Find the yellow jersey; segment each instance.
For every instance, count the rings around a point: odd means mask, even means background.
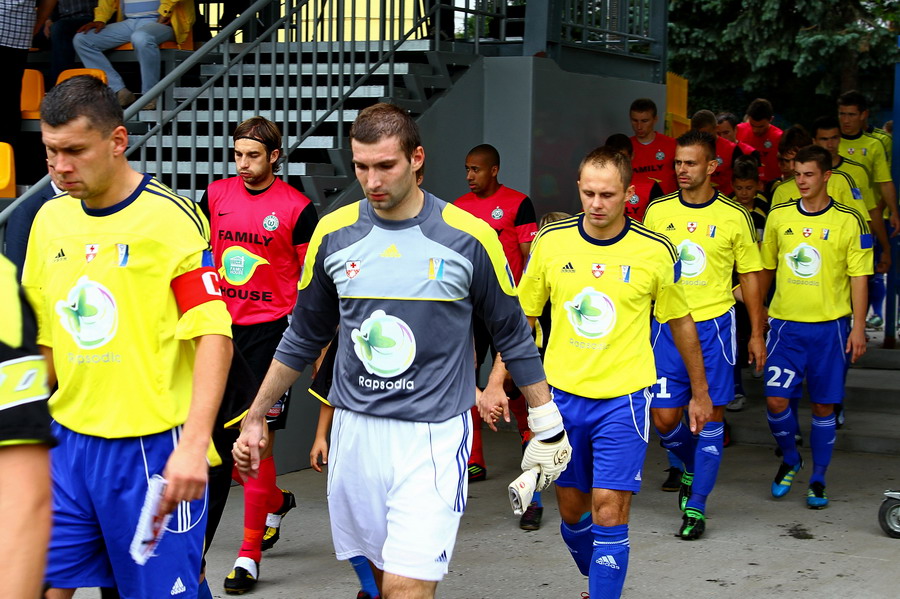
[[[755,272],[762,268],[760,260],[755,227],[750,213],[741,205],[718,192],[707,202],[700,204],[690,204],[683,201],[679,191],[650,202],[643,222],[649,229],[665,235],[678,249],[681,266],[680,284],[685,288],[685,295],[694,321],[705,321],[720,316],[729,310],[735,302],[732,291],[732,274],[735,269],[739,273]]]
[[[38,318],[38,344],[50,347],[60,387],[50,398],[51,415],[64,426],[79,433],[108,438],[132,437],[158,433],[185,423],[190,405],[196,337],[209,334],[231,336],[231,320],[220,293],[208,246],[209,225],[197,206],[147,175],[131,196],[108,209],[92,210],[66,194],[44,205],[36,217],[29,241],[22,281]]]
[[[677,250],[667,239],[628,217],[623,231],[611,240],[595,240],[583,230],[583,213],[545,226],[536,236],[518,291],[525,315],[536,317],[541,314],[547,301],[551,302],[551,327],[544,363],[548,384],[568,392],[590,398],[614,398],[645,388],[656,381],[656,370],[650,340],[651,303],[655,300],[654,315],[661,323],[690,313],[682,289],[678,284],[679,266]]]
[[[870,220],[866,204],[858,190],[855,194],[849,177],[833,171],[826,184],[826,193],[840,204],[854,208],[865,220]],[[772,207],[799,200],[801,196],[796,182],[793,178],[778,187],[773,194]]]
[[[800,322],[823,322],[846,316],[851,313],[850,277],[873,274],[873,240],[866,223],[856,211],[833,201],[824,210],[814,213],[805,212],[798,201],[792,201],[775,207],[770,211],[761,247],[764,268],[776,271],[775,294],[769,309],[769,316],[781,319]]]

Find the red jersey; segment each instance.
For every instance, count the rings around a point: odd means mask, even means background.
[[[761,181],[766,182],[776,180],[782,176],[777,159],[778,147],[783,131],[771,124],[765,134],[761,137],[753,134],[750,123],[739,123],[736,129],[736,139],[749,145],[759,153],[762,164],[761,173]]]
[[[632,162],[633,170],[633,182],[644,181],[657,181],[665,194],[671,193],[677,189],[677,185],[674,167],[674,159],[676,142],[674,138],[656,132],[654,139],[648,144],[644,144],[637,140],[636,136],[631,137],[633,152]]]
[[[470,192],[457,199],[454,205],[486,222],[497,232],[516,283],[520,280],[524,266],[524,259],[519,244],[532,242],[537,231],[536,219],[533,205],[529,197],[522,193],[501,185],[497,192],[489,198],[482,199]]]
[[[247,189],[239,176],[213,182],[208,188],[200,204],[210,221],[211,241],[216,267],[219,271],[222,294],[235,325],[249,325],[274,321],[290,313],[296,302],[299,281],[307,247],[318,220],[315,208],[308,198],[277,177],[271,186],[262,192],[254,193]]]
[[[635,194],[625,202],[625,215],[630,217],[640,222],[643,218],[646,208],[650,201],[664,195],[660,186],[656,181],[631,181],[635,188]]]
[[[711,177],[711,181],[714,187],[724,194],[730,197],[733,192],[733,185],[732,181],[733,169],[733,163],[737,145],[722,137],[716,137],[716,158],[719,164]]]

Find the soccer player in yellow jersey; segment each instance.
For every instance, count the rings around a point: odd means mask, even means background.
[[[41,104],[41,129],[49,164],[65,194],[44,205],[34,221],[22,280],[38,319],[37,341],[59,383],[49,403],[58,445],[51,454],[54,520],[46,575],[47,599],[69,598],[78,587],[117,587],[126,598],[197,597],[206,514],[207,450],[231,359],[230,318],[221,297],[208,248],[208,224],[197,206],[152,178],[131,169],[125,156],[128,143],[122,110],[110,89],[97,78],[80,75],[52,88]],[[141,567],[131,556],[146,540],[135,537],[150,479],[158,476],[167,481],[155,517],[175,512],[151,558]]]
[[[813,470],[807,495],[807,505],[812,509],[821,509],[829,505],[825,490],[825,474],[831,458],[835,437],[836,423],[833,406],[843,400],[846,371],[850,362],[854,362],[866,351],[865,320],[867,305],[867,276],[872,274],[872,238],[864,219],[856,212],[836,202],[827,195],[826,183],[831,173],[831,155],[823,148],[812,146],[799,151],[795,159],[795,172],[802,198],[773,208],[768,218],[761,249],[764,270],[761,278],[764,292],[776,280],[776,291],[769,310],[770,324],[766,370],[766,389],[769,426],[783,454],[783,460],[771,488],[774,498],[786,495],[803,463],[795,443],[796,415],[789,405],[789,399],[801,397],[804,377],[812,404],[812,423],[810,443],[813,460]],[[852,312],[852,330],[849,321]]]
[[[680,265],[676,250],[667,239],[624,215],[626,199],[634,195],[631,164],[625,155],[607,146],[592,151],[580,165],[578,187],[584,213],[547,225],[538,234],[518,290],[521,304],[532,325],[550,300],[553,324],[545,357],[545,370],[572,444],[573,458],[556,483],[562,536],[581,572],[589,578],[590,597],[619,598],[625,579],[629,555],[628,522],[632,494],[639,491],[649,432],[649,389],[656,377],[649,333],[651,303],[656,319],[669,324],[693,384],[691,428],[699,433],[711,413],[696,330],[678,282]]]
[[[682,421],[685,406],[693,414],[694,406],[689,404],[693,382],[676,352],[671,327],[659,319],[652,322],[652,337],[658,379],[653,388],[652,417],[664,447],[673,451],[686,465],[678,500],[683,513],[679,537],[685,540],[697,539],[704,533],[706,501],[714,486],[722,456],[725,406],[734,399],[734,368],[736,361],[734,301],[732,290],[732,272],[737,271],[751,323],[748,356],[760,372],[766,358],[762,332],[762,299],[756,274],[761,268],[755,228],[748,210],[712,188],[710,177],[717,167],[714,138],[709,133],[693,130],[677,139],[675,166],[680,190],[656,200],[649,205],[643,222],[648,228],[667,237],[678,249],[681,267],[681,283],[700,339],[709,392],[714,407],[712,416],[701,431],[688,431]]]
[[[844,178],[852,188],[854,197],[862,197],[867,211],[863,214],[882,250],[875,265],[875,272],[882,273],[889,271],[891,259],[887,235],[883,218],[883,207],[878,207],[867,169],[861,163],[839,155],[839,147],[841,142],[840,125],[836,118],[825,116],[815,120],[813,127],[813,140],[815,144],[828,150],[832,158],[830,179]]]

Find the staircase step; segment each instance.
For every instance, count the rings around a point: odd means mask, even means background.
[[[396,42],[388,41],[363,41],[351,42],[287,42],[262,42],[258,47],[261,55],[270,55],[274,50],[275,56],[294,56],[300,53],[311,53],[315,52],[319,54],[330,53],[348,53],[352,52],[361,53],[368,52],[373,53],[390,51]],[[397,50],[398,53],[420,53],[432,50],[430,40],[424,40],[408,40],[400,44]],[[240,53],[247,45],[243,43],[234,43],[229,46],[229,51],[233,54]]]
[[[303,75],[328,75],[337,76],[341,74],[337,70],[341,65],[336,63],[300,64],[294,63],[286,64],[282,63],[252,64],[244,63],[232,66],[229,70],[228,76],[236,76],[240,75],[249,76],[282,76],[286,74],[290,76]],[[394,64],[393,71],[395,75],[415,74],[426,75],[431,73],[430,67],[423,63],[409,63],[403,62]],[[342,67],[344,77],[351,74],[359,76],[366,74],[372,66],[364,63],[344,63]],[[201,76],[208,77],[216,75],[222,70],[222,64],[203,64],[200,70]],[[384,64],[374,69],[373,75],[385,76],[390,74],[391,70],[390,65]]]
[[[301,87],[299,96],[294,92],[289,99],[284,97],[284,89],[280,87],[261,87],[257,90],[245,85],[242,89],[232,85],[227,88],[215,87],[206,90],[198,97],[203,99],[214,98],[243,98],[245,102],[250,102],[256,97],[263,99],[277,98],[292,101],[298,98],[308,99],[313,97],[320,98],[333,98],[346,93],[351,90],[350,86],[318,86],[314,88],[307,86]],[[349,98],[380,98],[387,93],[386,86],[370,85],[364,85],[350,92]],[[173,92],[176,99],[185,99],[195,92],[196,88],[190,87],[176,87]]]
[[[180,113],[181,122],[187,122],[188,117],[202,123],[209,123],[213,122],[220,123],[224,122],[239,123],[246,119],[257,115],[251,107],[240,111],[230,110],[226,113],[221,110],[198,110],[194,112],[186,110]],[[305,110],[287,110],[280,109],[272,111],[267,111],[267,118],[277,123],[287,120],[308,123],[320,118],[325,112],[324,110],[317,111]],[[359,111],[355,109],[344,109],[343,114],[343,121],[348,122],[356,119]],[[142,122],[156,122],[156,116],[148,111],[142,111],[139,117]],[[338,111],[334,111],[325,118],[325,122],[334,123],[341,121]],[[163,114],[169,114],[169,110]]]
[[[224,140],[222,136],[216,136],[198,135],[194,142],[199,151],[207,150],[214,151],[220,151],[223,143],[230,146],[231,142],[231,136]],[[301,143],[298,149],[320,149],[331,150],[335,145],[335,140],[333,136],[310,136]],[[176,140],[180,143],[184,141],[185,137],[179,136],[163,135],[161,141],[162,147],[169,148],[173,146]],[[154,136],[148,139],[146,146],[149,148],[154,148],[158,147],[158,138]]]
[[[155,160],[147,160],[146,170],[155,174],[174,174],[188,176],[192,174],[205,175],[224,178],[234,176],[234,163],[229,163],[223,167],[221,161],[215,161],[211,164],[205,161],[200,161],[193,163],[186,161],[173,162],[169,160],[162,160],[161,165],[161,170],[157,172]],[[333,176],[334,169],[332,165],[316,163],[292,163],[283,164],[279,174],[285,173],[290,176],[303,176],[328,177]]]

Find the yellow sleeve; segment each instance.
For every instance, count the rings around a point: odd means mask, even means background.
[[[544,237],[542,236],[533,243],[518,289],[519,300],[524,313],[528,316],[536,317],[541,314],[550,294],[549,284],[545,276],[543,244]]]
[[[832,176],[829,180],[830,183],[834,179],[835,183],[832,191],[833,199],[838,202],[854,209],[867,221],[872,220],[869,214],[864,201],[856,196],[846,179],[842,177],[836,177]]]
[[[735,257],[735,267],[738,273],[743,273],[754,272],[760,270],[762,266],[756,235],[751,216],[745,209],[741,208],[741,213],[733,242],[734,244],[733,248]]]
[[[98,4],[95,8],[94,13],[94,20],[106,23],[109,22],[118,9],[118,0],[99,0]]]
[[[892,181],[887,157],[885,153],[883,144],[880,142],[876,144],[872,144],[872,148],[873,156],[872,160],[873,164],[873,184]]]
[[[654,316],[659,322],[663,323],[676,318],[680,318],[691,313],[685,298],[683,286],[678,283],[680,276],[680,262],[676,257],[674,261],[664,257],[661,261],[652,295],[655,301],[654,310]]]
[[[866,225],[853,219],[857,226],[850,227],[850,237],[848,245],[847,262],[847,275],[852,277],[870,275],[874,274],[873,261],[873,237]]]

